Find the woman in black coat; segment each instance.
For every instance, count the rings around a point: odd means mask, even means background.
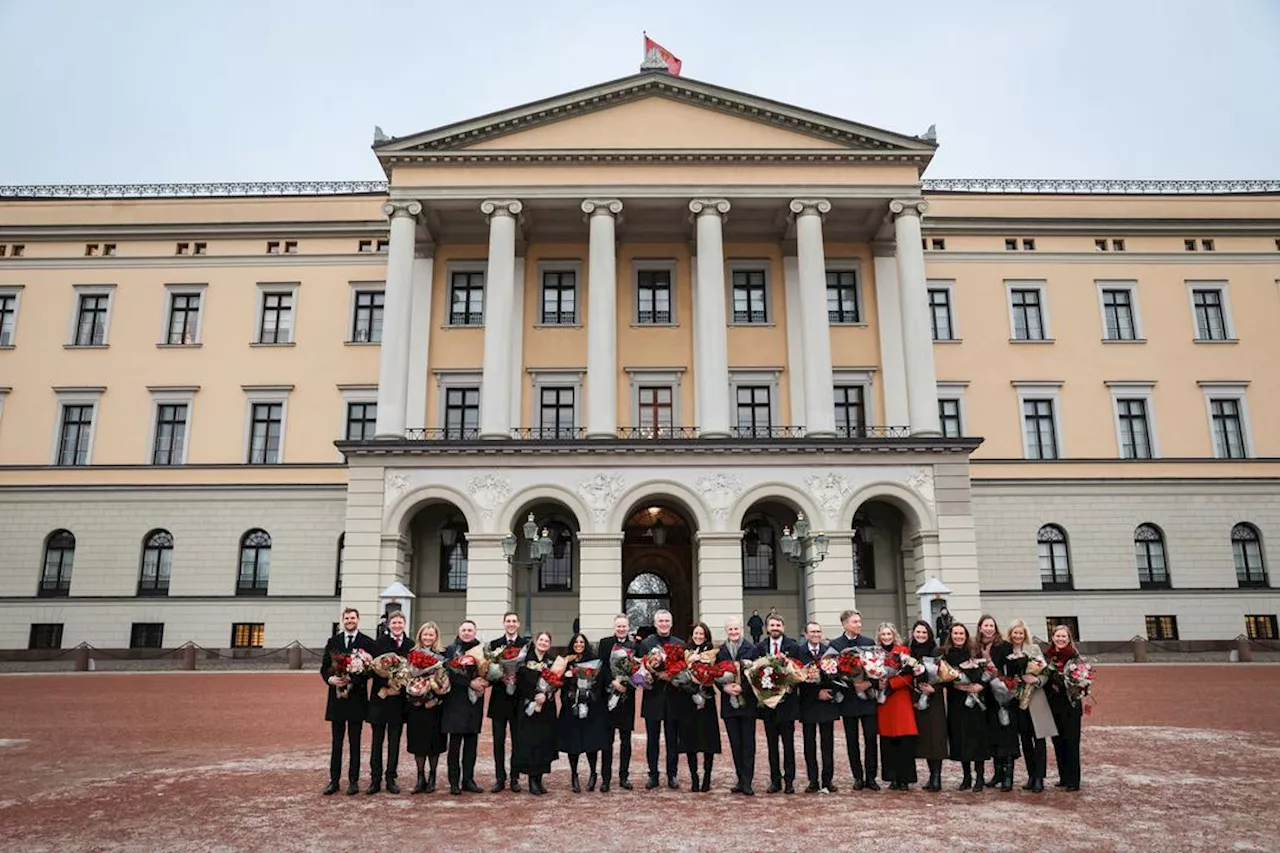
[[[950,758],[961,763],[963,777],[958,789],[981,791],[985,784],[985,762],[990,755],[986,714],[980,704],[969,705],[969,694],[975,695],[982,703],[987,702],[985,684],[961,684],[954,681],[946,684],[947,704],[947,726]],[[958,670],[961,664],[975,655],[975,650],[967,628],[961,623],[955,623],[941,648],[943,659]],[[976,765],[976,776],[970,774],[972,765]]]
[[[1065,625],[1057,625],[1053,631],[1050,647],[1046,653],[1049,679],[1046,688],[1049,705],[1058,734],[1052,738],[1060,778],[1057,786],[1073,792],[1080,789],[1081,765],[1080,750],[1083,704],[1082,698],[1077,696],[1068,688],[1064,674],[1068,665],[1078,657],[1070,628]]]
[[[696,706],[692,693],[682,690],[675,696],[679,717],[679,729],[680,751],[685,754],[691,777],[691,790],[709,792],[714,758],[721,750],[721,740],[714,688],[700,688],[699,692],[705,700],[701,708]],[[706,624],[699,622],[693,626],[687,651],[699,653],[716,650],[711,641],[711,632]],[[700,784],[697,757],[700,753],[703,757],[703,770]]]
[[[599,751],[604,747],[607,735],[607,712],[598,675],[589,681],[590,686],[584,689],[572,674],[572,665],[567,672],[561,695],[561,704],[557,728],[557,744],[559,750],[569,755],[571,774],[571,787],[574,793],[581,793],[581,786],[578,771],[580,754],[586,753],[589,770],[588,791],[594,791],[597,783],[597,765]],[[586,663],[598,660],[586,636],[578,632],[570,641],[568,658],[571,664]]]
[[[432,693],[420,700],[408,696],[405,713],[407,749],[415,758],[417,769],[417,783],[411,793],[435,793],[439,757],[447,749],[447,738],[442,728],[443,699]],[[444,660],[444,650],[440,643],[438,626],[433,622],[428,621],[419,628],[414,649]],[[428,760],[430,764],[429,775],[425,772]]]
[[[1005,722],[1001,721],[1000,706],[993,693],[991,682],[985,696],[989,743],[993,759],[993,777],[990,787],[999,786],[1003,792],[1012,792],[1014,763],[1020,754],[1018,730],[1010,708],[1006,707]],[[984,614],[978,624],[977,643],[981,656],[990,661],[1000,676],[1011,676],[1008,658],[1013,648],[1003,637],[993,616]]]
[[[929,770],[929,780],[921,789],[927,791],[940,791],[942,787],[941,775],[943,763],[949,752],[947,723],[944,694],[936,686],[922,683],[917,686],[920,696],[916,697],[915,715],[918,733],[916,744],[916,757],[925,759]],[[937,658],[938,652],[931,626],[925,620],[919,620],[913,626],[910,643],[910,655],[918,661],[927,658]],[[928,704],[922,711],[918,705],[921,696],[928,696]]]
[[[544,630],[534,638],[532,650],[528,653],[525,665],[517,672],[517,712],[520,722],[513,729],[513,772],[525,774],[528,780],[528,789],[531,794],[540,795],[547,793],[543,785],[543,776],[550,771],[551,765],[558,757],[556,738],[556,704],[554,692],[544,695],[537,690],[542,671],[552,665],[554,658],[550,653],[552,636]]]

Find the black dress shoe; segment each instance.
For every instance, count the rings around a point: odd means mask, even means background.
[[[591,771],[588,778],[587,789],[590,792],[595,792],[598,781],[597,771]]]
[[[745,784],[742,788],[741,793],[747,796],[755,796],[754,790],[751,784]]]
[[[1060,780],[1056,783],[1055,782],[1055,787],[1062,788],[1063,788],[1067,787],[1066,783]]]
[[[484,790],[480,787],[472,780],[467,780],[462,783],[462,789],[467,792],[471,793],[480,794],[484,793]]]
[[[667,788],[674,790],[679,788],[678,777],[675,775],[668,775],[667,780]]]
[[[743,793],[743,788],[741,783],[737,781],[730,789],[730,793]]]
[[[386,790],[389,794],[397,795],[401,792],[395,779],[389,779],[386,783]]]
[[[691,792],[698,792],[701,790],[698,776],[694,773],[691,780]]]
[[[600,786],[600,790],[602,793],[609,792],[611,783],[607,778],[601,782]]]
[[[804,792],[807,794],[817,793],[822,789],[818,782],[814,781],[810,781]]]
[[[792,781],[786,781],[784,784],[784,792],[789,795],[795,793],[794,785]]]
[[[859,778],[855,778],[851,788],[855,791],[861,790],[866,786],[863,780]]]
[[[646,782],[645,789],[650,790],[658,788],[660,783],[657,775],[651,774]]]
[[[766,793],[775,794],[781,792],[782,788],[781,783],[774,781],[770,783]]]
[[[454,782],[450,782],[450,794],[456,796],[460,795],[462,792],[462,788],[458,783]]]
[[[513,776],[510,782],[510,791],[514,793],[521,793],[522,788],[517,776]]]
[[[490,790],[490,793],[500,793],[506,790],[507,782],[505,779],[499,779]]]
[[[1033,793],[1042,793],[1044,790],[1043,779],[1037,778],[1032,781],[1032,786],[1029,790]]]
[[[437,780],[436,773],[433,771],[428,777],[425,785],[424,792],[429,794],[435,792],[437,787]]]
[[[827,792],[833,794],[838,793],[839,789],[834,783],[827,783],[824,787]]]
[[[427,783],[424,775],[419,775],[415,787],[411,790],[411,794],[414,795],[427,792]]]
[[[1033,790],[1035,784],[1035,780],[1033,777],[1029,777],[1027,781],[1021,788],[1022,790],[1029,791]]]
[[[571,776],[571,791],[576,794],[582,792],[578,774],[574,772]]]
[[[323,795],[328,796],[336,794],[340,787],[339,781],[330,781],[330,782],[323,791]]]
[[[349,782],[347,789],[347,794],[350,796],[356,795],[360,793],[358,782],[351,781],[353,782]]]
[[[371,795],[378,794],[381,790],[381,784],[378,781],[372,782],[366,791],[366,794]]]
[[[1069,792],[1077,792],[1081,789],[1079,785],[1065,785],[1064,789]]]
[[[866,780],[864,787],[869,790],[875,791],[879,791],[881,788],[874,778],[870,778]]]
[[[620,788],[627,790],[633,790],[633,786],[627,777],[620,777],[618,784]]]

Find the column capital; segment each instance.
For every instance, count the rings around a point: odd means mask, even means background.
[[[487,199],[481,203],[480,210],[483,215],[490,219],[494,217],[517,217],[523,209],[523,202],[513,199]]]
[[[831,203],[826,199],[794,199],[789,204],[789,209],[792,214],[796,216],[813,215],[823,216],[831,211],[832,207]]]
[[[423,209],[422,204],[416,200],[393,200],[384,203],[382,206],[382,211],[384,215],[391,219],[400,217],[415,218],[421,214]]]
[[[581,202],[581,211],[589,216],[594,215],[607,215],[618,216],[623,211],[623,203],[617,199],[587,199]]]
[[[698,198],[690,201],[689,208],[693,215],[697,216],[705,214],[723,216],[727,214],[731,207],[730,203],[727,199],[717,198]]]
[[[889,209],[895,219],[900,216],[913,216],[918,217],[924,214],[927,210],[928,206],[926,202],[920,199],[895,199],[890,202]]]

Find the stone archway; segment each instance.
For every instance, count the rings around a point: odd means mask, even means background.
[[[631,596],[633,583],[642,576],[651,575],[661,580],[666,589],[667,607],[672,613],[676,633],[683,637],[694,620],[694,593],[695,529],[688,515],[672,500],[659,497],[643,499],[625,516],[621,552],[621,595],[625,606]],[[637,616],[651,616],[654,609],[636,606]],[[650,627],[652,623],[638,624],[632,623],[633,630]],[[655,593],[636,591],[643,595]]]

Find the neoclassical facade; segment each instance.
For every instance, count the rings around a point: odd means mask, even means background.
[[[1212,640],[1275,635],[1280,598],[1271,586],[1268,547],[1280,525],[1280,385],[1270,366],[1280,362],[1280,183],[925,181],[937,138],[897,134],[687,79],[650,71],[557,97],[373,145],[388,180],[368,183],[0,188],[0,535],[0,647],[275,646],[323,641],[344,604],[375,614],[396,581],[413,592],[412,619],[452,624],[466,615],[492,634],[509,608],[564,637],[576,620],[590,636],[605,636],[620,609],[642,623],[663,606],[683,625],[778,609],[796,632],[810,618],[835,633],[840,611],[856,605],[869,621],[908,624],[922,612],[917,589],[938,581],[955,616],[1074,623],[1085,640]],[[548,553],[534,560],[527,521]]]

